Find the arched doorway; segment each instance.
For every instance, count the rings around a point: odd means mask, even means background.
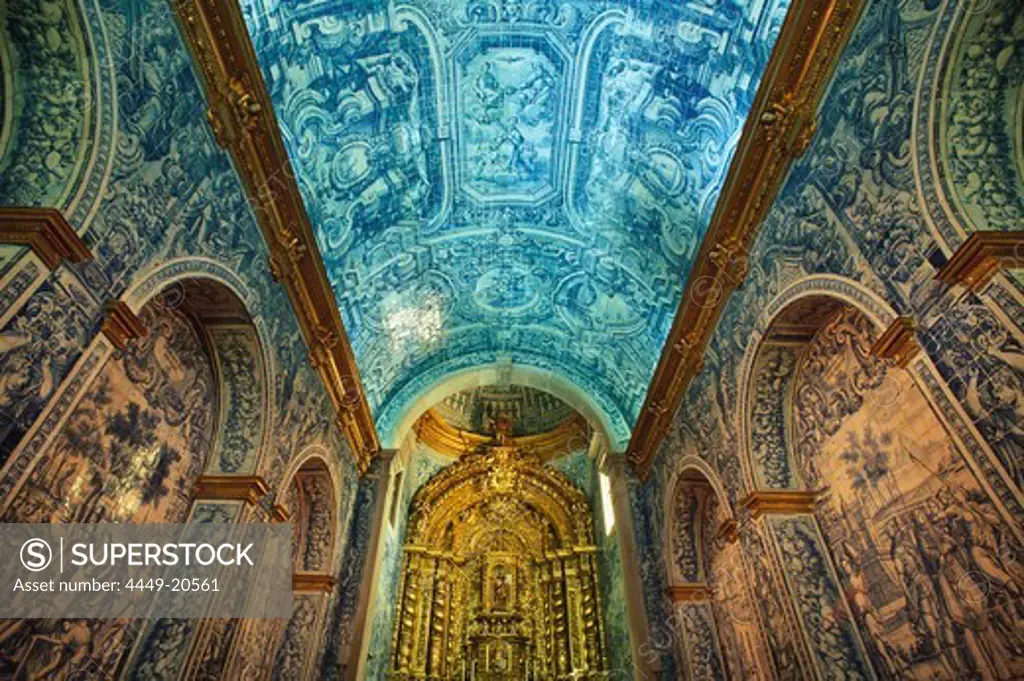
[[[559,678],[596,679],[609,667],[601,612],[592,517],[585,495],[560,472],[543,466],[539,456],[502,444],[500,435],[494,443],[482,446],[436,474],[414,497],[404,553],[390,668],[392,678],[474,679],[481,681]]]

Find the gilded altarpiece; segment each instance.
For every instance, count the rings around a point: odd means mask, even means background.
[[[597,679],[608,669],[608,651],[601,614],[596,551],[591,512],[585,497],[561,472],[543,466],[539,456],[497,443],[466,455],[428,481],[413,500],[403,562],[389,678],[494,681],[530,679]]]

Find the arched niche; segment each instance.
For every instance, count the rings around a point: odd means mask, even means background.
[[[274,655],[272,678],[284,680],[308,679],[328,605],[328,599],[333,587],[333,578],[339,562],[338,472],[323,450],[314,446],[298,456],[279,493],[279,503],[285,510],[292,527],[293,595],[292,616],[279,632]]]
[[[270,342],[262,323],[251,314],[248,307],[249,292],[237,276],[214,261],[201,258],[186,258],[167,262],[154,270],[127,291],[123,299],[135,311],[144,308],[158,294],[163,301],[162,306],[169,309],[181,309],[198,322],[208,354],[211,359],[218,387],[217,404],[217,424],[212,456],[208,458],[204,471],[208,474],[251,474],[260,470],[270,445],[272,415],[274,362],[269,352]]]
[[[753,489],[804,489],[805,483],[794,461],[792,410],[795,380],[799,363],[808,344],[817,330],[847,305],[840,299],[823,294],[816,294],[796,299],[775,315],[756,347],[746,387],[744,411],[746,467]],[[867,347],[859,347],[859,354],[866,356],[870,348],[870,340]]]
[[[963,231],[1019,229],[1024,217],[1024,58],[1019,48],[1020,25],[1024,20],[1024,9],[1015,0],[987,0],[966,5],[952,31],[956,37],[945,46],[944,67],[937,72],[938,102],[937,112],[938,154],[953,205],[965,220],[961,220]]]
[[[666,523],[664,554],[669,581],[668,596],[672,604],[671,611],[674,648],[681,669],[685,669],[688,678],[764,679],[766,658],[748,580],[748,570],[737,536],[736,523],[720,480],[707,463],[695,456],[684,456],[668,481],[664,515]]]
[[[126,294],[124,301],[137,317],[143,333],[117,352],[104,351],[102,363],[67,409],[61,428],[46,442],[21,483],[10,494],[2,517],[9,522],[186,522],[193,506],[197,478],[209,470],[224,470],[210,463],[218,458],[221,444],[230,441],[225,428],[237,400],[250,397],[259,406],[254,416],[262,423],[264,408],[263,390],[245,396],[231,382],[218,351],[218,333],[225,329],[244,329],[252,337],[257,336],[240,298],[227,284],[211,277],[171,278],[159,270]],[[5,631],[4,664],[14,668],[16,678],[29,678],[56,663],[49,673],[55,678],[72,677],[77,670],[75,656],[53,654],[53,642],[67,641],[66,632],[90,639],[103,658],[90,660],[104,669],[115,669],[132,649],[138,632],[117,620],[89,620],[85,621],[37,620],[16,623]],[[147,678],[170,659],[166,650],[157,652],[142,645],[134,663],[137,674]],[[105,339],[96,338],[87,353],[110,347]],[[170,628],[169,634],[187,636],[187,630]],[[260,445],[257,441],[247,455],[255,456]],[[173,651],[184,655],[185,647]]]
[[[868,297],[834,296],[822,287],[802,295],[783,294],[750,363],[746,393],[744,461],[753,490],[804,490],[817,495],[813,511],[826,549],[813,562],[837,578],[848,607],[875,672],[881,678],[934,675],[950,677],[1013,678],[1024,672],[1016,638],[1008,624],[1024,614],[1024,574],[1019,571],[1021,546],[991,493],[974,454],[961,446],[938,408],[928,382],[928,359],[920,358],[905,369],[875,356],[873,346],[885,327]],[[800,551],[816,550],[780,520],[778,528],[787,527],[780,546],[784,564],[795,565]],[[825,608],[826,617],[842,617]]]
[[[720,491],[720,485],[714,485],[711,480],[714,475],[702,461],[698,460],[681,468],[674,476],[669,486],[670,494],[666,497],[668,508],[665,517],[667,522],[666,541],[669,580],[670,588],[686,584],[708,584],[710,575],[710,557],[716,534],[730,518],[727,499]]]
[[[77,4],[28,3],[0,9],[0,42],[5,43],[0,61],[3,102],[0,111],[0,197],[9,205],[64,206],[87,165],[96,127],[97,99],[93,78],[99,70],[94,62],[94,48],[89,39],[89,28]],[[49,39],[37,39],[44,31]]]
[[[203,324],[206,311],[181,298],[174,289],[163,288],[140,306],[137,315],[147,333],[129,343],[124,351],[110,355],[72,409],[60,431],[34,463],[27,479],[13,494],[4,517],[10,521],[61,522],[180,522],[187,516],[194,483],[209,461],[216,438],[219,408],[218,380]]]
[[[337,473],[320,452],[314,450],[299,457],[298,465],[285,482],[279,495],[293,527],[293,567],[295,571],[330,574],[335,564],[335,548],[338,542],[337,513]]]

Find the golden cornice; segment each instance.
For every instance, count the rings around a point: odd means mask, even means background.
[[[536,454],[544,461],[586,447],[589,443],[587,421],[581,416],[577,415],[567,419],[549,431],[538,434],[509,438],[509,445]],[[458,457],[475,450],[491,441],[492,437],[458,429],[453,426],[433,410],[428,410],[417,422],[414,427],[420,441],[435,451],[448,456]]]
[[[728,543],[735,543],[739,538],[739,527],[737,522],[734,518],[730,518],[721,523],[715,535],[716,539],[724,541]]]
[[[269,487],[262,477],[249,475],[203,475],[197,479],[195,497],[202,500],[225,500],[244,501],[251,504],[257,504],[269,491]]]
[[[336,581],[334,577],[326,574],[305,572],[294,572],[292,576],[292,591],[296,593],[330,593],[333,589]]]
[[[293,306],[309,350],[310,360],[326,387],[337,415],[336,421],[348,439],[359,470],[364,473],[381,446],[351,348],[279,130],[276,118],[238,2],[219,0],[184,0],[173,4],[209,102],[208,118],[218,142],[231,153],[269,250],[269,267],[273,278],[284,286]]]
[[[105,308],[105,317],[100,330],[116,348],[123,351],[127,348],[128,341],[142,337],[147,334],[147,330],[142,322],[124,301],[107,301]]]
[[[705,583],[684,583],[669,587],[668,592],[670,601],[675,604],[690,602],[708,602],[712,600],[713,593],[711,587]]]
[[[881,359],[891,360],[898,367],[905,368],[920,351],[920,347],[915,339],[915,325],[911,317],[896,317],[893,322],[879,337],[871,347],[871,354]]]
[[[784,490],[758,490],[751,493],[741,501],[741,505],[749,512],[751,517],[755,519],[763,515],[813,513],[820,493],[812,491]]]
[[[976,232],[963,242],[957,250],[936,274],[937,279],[948,285],[961,284],[976,292],[981,290],[1000,269],[1024,268],[1024,231],[1012,231],[1010,232]]]
[[[281,523],[288,522],[291,517],[290,511],[283,505],[279,503],[271,505],[270,512],[270,517],[272,522]]]
[[[716,207],[695,262],[632,435],[627,454],[641,479],[645,479],[661,440],[690,380],[700,371],[705,348],[731,292],[741,285],[747,271],[747,252],[794,159],[806,151],[815,130],[815,112],[863,4],[863,0],[813,0],[792,5],[765,72]]]
[[[12,244],[26,246],[38,257],[48,269],[54,270],[64,261],[76,263],[92,259],[93,255],[59,210],[52,208],[24,207],[0,207],[0,244]]]

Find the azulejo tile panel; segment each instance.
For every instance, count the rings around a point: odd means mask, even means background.
[[[440,367],[492,364],[505,358],[556,372],[608,407],[626,440],[642,400],[760,78],[789,3],[776,0],[752,6],[733,1],[713,3],[559,2],[419,1],[401,5],[368,0],[350,3],[244,0],[246,18],[379,429],[386,440],[416,397],[443,378]]]

